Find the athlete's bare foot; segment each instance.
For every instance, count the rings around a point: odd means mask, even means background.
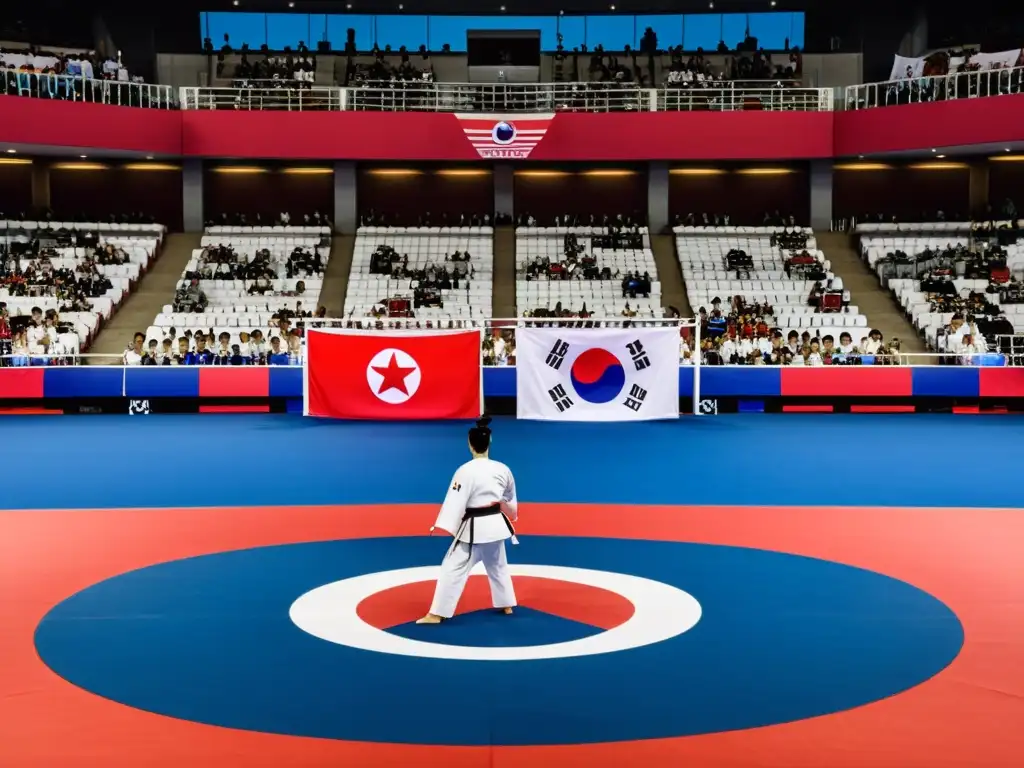
[[[442,617],[429,613],[417,621],[416,624],[428,625],[439,624],[443,621]]]
[[[513,608],[511,607],[505,607],[502,612],[506,615],[511,615],[513,612]]]

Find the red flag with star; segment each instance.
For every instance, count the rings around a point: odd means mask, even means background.
[[[402,331],[308,330],[306,337],[305,414],[315,416],[346,419],[398,420],[415,419],[469,419],[479,417],[483,410],[481,354],[482,331]]]

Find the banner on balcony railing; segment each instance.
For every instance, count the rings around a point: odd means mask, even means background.
[[[304,386],[306,415],[344,419],[399,420],[428,419],[467,419],[479,417],[483,410],[481,351],[482,331],[422,331],[400,332],[337,330],[308,330],[307,335],[307,361]]]
[[[524,419],[566,421],[633,421],[677,418],[679,413],[679,330],[674,327],[653,327],[612,329],[520,328],[516,330],[517,417]]]
[[[1019,48],[993,53],[970,52],[960,56],[955,55],[951,56],[945,50],[921,57],[913,57],[895,56],[890,80],[899,80],[903,79],[945,75],[956,71],[964,62],[969,62],[969,69],[985,71],[994,69],[1009,68],[1024,66],[1024,49]]]

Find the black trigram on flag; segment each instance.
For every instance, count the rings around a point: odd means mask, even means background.
[[[574,402],[568,395],[564,387],[560,384],[547,391],[559,412],[564,412],[573,406]]]
[[[650,367],[651,364],[647,353],[640,340],[635,340],[627,345],[627,349],[637,371],[641,371]]]
[[[559,370],[569,349],[569,345],[558,338],[546,358],[546,364],[555,370]]]
[[[646,389],[641,388],[637,384],[633,384],[630,389],[628,394],[623,404],[635,412],[639,411],[648,393]]]

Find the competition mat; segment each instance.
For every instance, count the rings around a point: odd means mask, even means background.
[[[552,424],[495,420],[492,456],[511,465],[520,491],[520,545],[508,550],[521,607],[509,618],[490,610],[486,579],[472,576],[457,617],[435,628],[414,625],[427,608],[446,539],[426,536],[455,467],[467,458],[464,424],[342,424],[283,416],[215,415],[81,418],[23,417],[3,420],[8,471],[0,504],[0,765],[9,768],[432,766],[451,768],[754,766],[758,768],[1016,766],[1024,747],[1024,486],[1017,478],[1024,421],[1015,417],[742,415],[639,424]]]

